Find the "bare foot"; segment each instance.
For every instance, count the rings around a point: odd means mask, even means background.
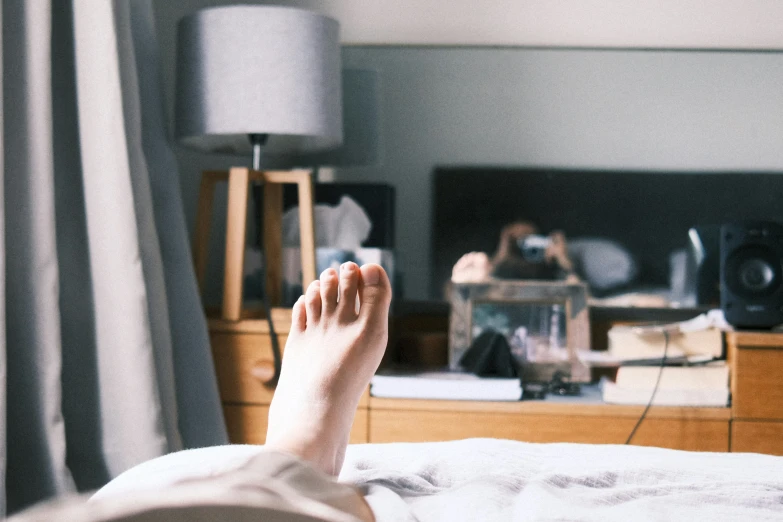
[[[270,408],[266,447],[286,451],[307,460],[326,473],[337,477],[342,466],[352,423],[359,400],[379,365],[386,347],[388,335],[388,314],[391,297],[391,286],[384,270],[378,265],[370,264],[360,267],[351,262],[341,265],[339,274],[333,268],[322,272],[319,280],[313,282],[293,307],[293,321],[285,349],[281,374]],[[360,306],[357,313],[357,296]]]

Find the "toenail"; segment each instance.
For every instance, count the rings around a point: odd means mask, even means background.
[[[320,277],[325,278],[332,277],[336,274],[333,268],[328,268],[322,272]]]
[[[363,283],[367,285],[376,285],[380,283],[380,271],[377,268],[368,270],[363,274]]]
[[[353,271],[354,267],[354,264],[350,262],[346,262],[341,265],[341,270],[348,272]]]

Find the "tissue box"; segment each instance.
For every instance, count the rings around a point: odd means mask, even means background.
[[[388,249],[395,249],[395,187],[385,183],[354,183],[335,182],[331,183],[315,183],[314,187],[315,205],[323,205],[336,206],[344,196],[350,197],[363,209],[372,224],[369,235],[360,242],[365,247]],[[298,205],[298,196],[297,187],[288,184],[284,189],[284,209],[288,210]],[[321,245],[336,245],[336,243],[330,242]]]
[[[381,265],[388,275],[393,288],[395,287],[394,280],[394,258],[392,250],[379,248],[361,248],[349,250],[325,247],[316,247],[316,265],[318,274],[329,267],[338,268],[344,262],[352,261],[359,265],[370,263],[375,263]],[[300,248],[296,247],[284,247],[283,252],[283,300],[285,306],[292,306],[303,292],[302,283]]]

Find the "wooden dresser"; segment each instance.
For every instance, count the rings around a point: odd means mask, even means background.
[[[355,418],[351,438],[352,443],[375,442],[415,442],[453,440],[474,437],[492,437],[534,442],[567,442],[623,444],[644,410],[644,406],[626,406],[603,404],[597,398],[593,401],[536,401],[500,402],[382,399],[364,394]],[[652,407],[634,437],[632,444],[696,451],[734,452],[756,452],[783,455],[783,334],[750,332],[727,333],[726,339],[731,370],[732,407],[722,408]],[[264,444],[268,411],[273,392],[257,375],[265,375],[273,365],[268,325],[265,320],[243,321],[244,332],[236,332],[236,324],[209,319],[212,346],[227,426],[232,443]],[[290,327],[290,310],[274,309],[273,314],[277,331],[287,333]],[[286,337],[284,333],[279,340],[284,347]]]

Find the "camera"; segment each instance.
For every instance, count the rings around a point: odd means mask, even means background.
[[[551,244],[551,237],[540,235],[530,235],[518,240],[517,243],[522,253],[523,258],[530,263],[543,263],[545,260],[545,254],[546,250]]]

